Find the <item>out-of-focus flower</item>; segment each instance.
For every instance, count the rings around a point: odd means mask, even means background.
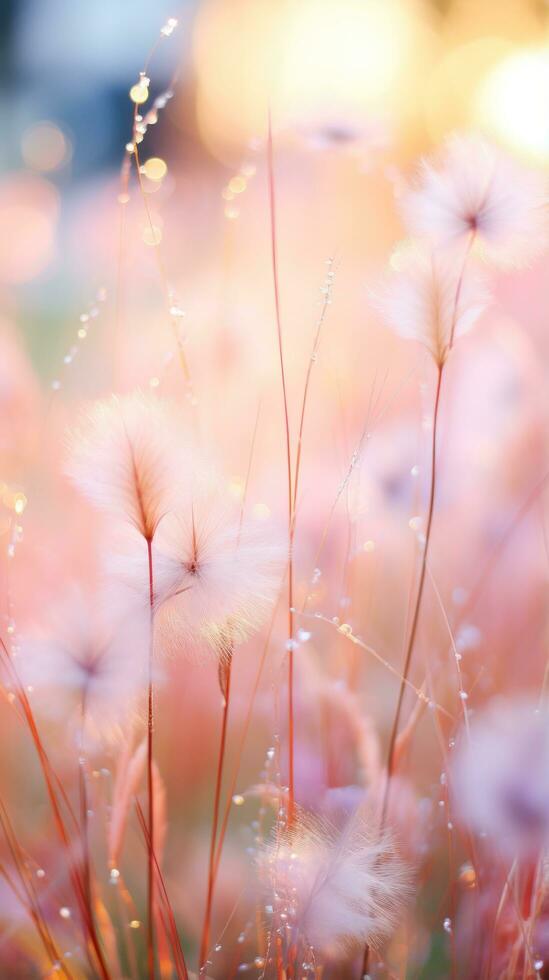
[[[401,337],[417,341],[427,348],[438,365],[443,364],[455,339],[461,337],[475,324],[487,303],[488,295],[475,269],[456,261],[455,250],[430,252],[410,246],[396,255],[396,270],[387,279],[375,298],[376,304],[390,327]]]
[[[120,521],[131,523],[147,541],[151,541],[161,518],[166,514],[176,485],[177,453],[180,448],[175,432],[174,420],[166,403],[137,392],[129,396],[112,398],[94,403],[70,436],[70,447],[67,472],[81,492],[96,506]]]
[[[366,944],[377,947],[392,933],[406,900],[409,884],[409,873],[388,837],[379,838],[369,827],[363,812],[358,810],[341,831],[337,832],[322,823],[305,820],[292,830],[287,839],[275,839],[260,858],[260,868],[279,900],[280,908],[305,942],[314,949],[343,954]]]
[[[523,167],[494,145],[477,136],[453,136],[447,143],[438,162],[423,161],[417,185],[404,194],[401,201],[404,218],[411,234],[427,238],[434,246],[459,245],[474,241],[487,259],[502,265],[522,265],[534,258],[547,245],[549,196],[547,180],[543,174]]]
[[[131,716],[144,683],[144,670],[148,636],[148,621],[128,620],[112,625],[98,606],[87,599],[81,590],[74,588],[53,612],[49,626],[28,635],[23,642],[17,665],[24,683],[31,686],[37,695],[37,705],[61,713],[66,710],[67,700],[73,704],[77,723],[83,722],[92,738],[108,738],[121,729]],[[56,696],[43,701],[41,694],[54,691]]]
[[[218,478],[206,472],[201,473],[199,460],[186,485],[180,485],[176,510],[169,512],[158,528],[153,545],[155,609],[155,641],[161,652],[171,655],[182,654],[192,659],[227,655],[262,625],[280,588],[284,551],[263,523],[241,522],[240,509],[229,495],[218,488]],[[113,559],[109,561],[110,572],[127,587],[127,601],[142,606],[148,599],[148,573],[146,555],[134,535],[126,535]]]
[[[547,776],[549,765],[549,714],[546,708],[538,710],[535,704],[524,701],[511,703],[497,699],[471,725],[470,740],[464,735],[453,766],[453,788],[454,806],[464,822],[475,831],[488,836],[495,849],[512,856],[518,853],[535,855],[549,841],[549,783]]]

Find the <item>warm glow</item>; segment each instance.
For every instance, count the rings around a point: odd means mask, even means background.
[[[167,175],[167,165],[165,161],[158,157],[151,157],[143,164],[143,172],[149,180],[157,182],[161,181]]]
[[[475,121],[508,146],[538,162],[549,162],[549,47],[545,46],[540,48],[519,50],[505,58],[493,69],[479,89],[474,109]]]
[[[312,125],[320,118],[336,121],[358,115],[363,123],[373,116],[407,112],[410,96],[409,77],[429,50],[430,32],[425,8],[419,3],[391,0],[302,0],[298,3],[274,5],[266,0],[235,0],[230,4],[212,0],[204,4],[197,20],[194,42],[198,120],[206,140],[217,151],[221,145],[237,145],[265,132],[269,104],[278,127]]]
[[[496,64],[513,51],[515,46],[500,37],[486,36],[452,48],[445,53],[432,72],[425,77],[422,96],[424,120],[430,136],[435,143],[454,129],[468,128],[471,123],[471,107],[476,99],[479,87]]]
[[[146,102],[149,96],[148,83],[146,85],[144,81],[141,81],[132,86],[129,93],[131,101],[138,105],[140,105]]]

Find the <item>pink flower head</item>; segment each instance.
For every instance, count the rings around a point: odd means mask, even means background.
[[[231,497],[219,487],[220,478],[201,469],[200,459],[195,459],[193,471],[186,483],[179,486],[177,504],[161,523],[153,543],[153,556],[156,642],[167,655],[181,653],[192,659],[227,655],[262,625],[280,588],[285,552],[263,524],[241,521],[240,509]],[[128,535],[121,542],[117,553],[110,561],[110,572],[126,586],[128,601],[143,606],[148,596],[147,556],[139,541]]]
[[[314,949],[341,955],[366,945],[377,947],[393,932],[408,895],[409,874],[388,836],[380,838],[369,827],[363,813],[359,809],[340,832],[322,823],[303,819],[292,832],[291,837],[273,840],[260,859],[260,869],[277,897],[279,909],[299,934],[301,939]]]
[[[469,740],[463,734],[453,768],[453,788],[454,806],[464,822],[477,832],[487,836],[497,850],[514,857],[517,852],[536,854],[549,840],[549,712],[545,707],[539,711],[535,704],[524,701],[509,703],[496,699],[473,721]]]
[[[71,435],[67,472],[81,492],[97,507],[122,521],[131,523],[146,540],[151,541],[159,522],[168,510],[176,479],[175,470],[175,459],[179,446],[173,416],[167,404],[154,397],[137,392],[128,396],[111,398],[94,403]]]
[[[24,682],[34,689],[38,699],[46,692],[55,692],[56,696],[48,699],[44,706],[49,710],[52,705],[66,711],[67,699],[74,704],[76,720],[85,717],[87,727],[96,738],[110,737],[126,723],[143,688],[148,621],[125,620],[114,627],[106,618],[101,607],[88,601],[83,592],[75,587],[54,611],[48,626],[36,631],[25,640],[16,664]]]
[[[548,224],[548,185],[544,175],[521,166],[499,148],[479,136],[453,136],[447,141],[438,162],[423,161],[417,184],[402,197],[402,210],[407,227],[412,235],[426,238],[436,247],[475,241],[487,259],[501,265],[523,265],[546,247]]]
[[[398,267],[388,277],[376,297],[376,304],[390,327],[401,337],[417,341],[427,348],[438,365],[444,363],[454,340],[464,335],[475,323],[486,306],[488,294],[475,270],[468,264],[456,262],[453,250],[431,252],[410,246],[394,256]]]

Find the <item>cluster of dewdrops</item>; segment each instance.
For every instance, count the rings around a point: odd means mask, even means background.
[[[126,144],[126,150],[128,154],[134,154],[137,146],[142,142],[149,126],[154,125],[158,122],[158,114],[174,96],[173,90],[167,89],[154,99],[152,106],[145,115],[136,112],[134,130],[131,141]],[[146,73],[142,72],[137,83],[130,90],[130,98],[137,105],[142,105],[148,100],[150,80]]]
[[[73,362],[77,356],[82,345],[88,336],[93,325],[100,315],[102,306],[105,302],[107,298],[107,290],[102,286],[97,293],[95,299],[89,307],[79,315],[77,330],[70,347],[63,357],[63,367],[68,368]],[[62,384],[60,377],[56,377],[51,383],[51,389],[55,392],[60,391]]]
[[[132,140],[126,144],[127,154],[134,154],[137,146],[142,142],[149,126],[154,125],[158,122],[158,113],[165,108],[167,104],[173,97],[174,93],[172,89],[168,88],[155,98],[150,108],[144,116],[140,112],[135,113]],[[137,82],[131,87],[129,92],[130,100],[137,106],[144,105],[150,97],[150,79],[145,71],[141,71]],[[178,24],[175,18],[171,18],[167,25],[161,31],[162,36],[170,36],[166,32],[170,26],[170,35]]]

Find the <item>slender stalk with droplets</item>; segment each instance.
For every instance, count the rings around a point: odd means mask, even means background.
[[[269,111],[267,152],[271,251],[271,261],[273,281],[278,348],[283,398],[285,431],[288,492],[288,531],[289,535],[288,556],[288,813],[287,817],[289,826],[293,824],[295,801],[294,778],[294,659],[293,655],[294,617],[293,591],[294,587],[293,574],[294,510],[289,413],[283,347],[280,305],[278,263],[275,186],[274,173],[272,127],[271,115]]]

